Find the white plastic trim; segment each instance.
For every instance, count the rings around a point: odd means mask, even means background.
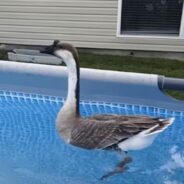
[[[57,65],[61,64],[63,62],[58,58],[50,55],[42,54],[38,53],[40,52],[30,50],[26,51],[24,51],[18,50],[18,53],[9,52],[8,55],[8,59],[12,61],[29,62],[34,63],[49,64],[51,63]]]
[[[118,0],[118,7],[117,20],[117,37],[120,37],[121,35],[121,18],[122,6],[123,0]]]
[[[180,31],[180,37],[184,39],[184,1],[183,4],[183,8],[181,20]]]

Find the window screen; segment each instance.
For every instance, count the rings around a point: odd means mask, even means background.
[[[123,0],[122,4],[121,25],[121,32],[122,34],[143,35],[179,35],[181,20],[183,4],[183,0]]]

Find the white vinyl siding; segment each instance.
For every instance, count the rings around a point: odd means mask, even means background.
[[[65,42],[69,42],[78,47],[89,48],[115,49],[136,50],[174,51],[179,52],[184,52],[184,40],[176,38],[140,38],[128,37],[120,38],[116,36],[117,31],[118,5],[118,0],[0,0],[0,43],[35,45],[43,45],[50,44],[53,39],[59,39]]]

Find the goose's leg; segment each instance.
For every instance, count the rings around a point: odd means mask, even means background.
[[[129,156],[127,156],[128,151],[127,153],[127,151],[123,151],[118,147],[116,147],[115,150],[116,151],[122,155],[123,155],[123,160],[117,164],[114,170],[107,173],[100,178],[100,180],[106,179],[107,178],[115,174],[124,172],[124,171],[128,170],[128,167],[126,166],[127,164],[132,162],[133,159]]]
[[[124,151],[118,147],[116,147],[115,150],[116,151],[125,157],[127,156],[128,152],[126,151]]]
[[[120,154],[123,155],[123,160],[118,164],[117,165],[118,167],[120,163],[121,166],[121,162],[123,165],[123,163],[128,164],[128,163],[132,162],[133,159],[129,156],[128,155],[128,151],[125,151],[121,150],[118,146],[115,150]],[[129,162],[128,161],[129,159]],[[130,160],[131,160],[131,161],[130,162]]]
[[[127,170],[128,168],[126,165],[131,162],[132,162],[132,158],[128,156],[127,156],[118,164],[117,164],[114,170],[109,172],[101,177],[100,180],[103,180],[115,174],[120,173],[121,173]]]

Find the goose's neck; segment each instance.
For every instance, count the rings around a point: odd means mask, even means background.
[[[67,109],[67,111],[73,113],[78,116],[79,114],[79,81],[80,83],[79,74],[79,68],[77,64],[73,58],[70,58],[71,61],[67,62],[68,78],[68,92],[65,104],[64,103],[63,109]]]

